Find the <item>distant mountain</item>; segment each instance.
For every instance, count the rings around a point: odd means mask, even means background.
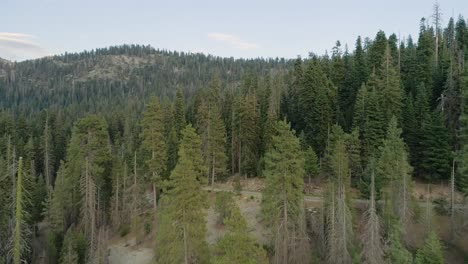
[[[0,108],[8,108],[15,112],[29,112],[33,113],[48,108],[53,108],[74,111],[92,112],[104,110],[119,109],[133,102],[143,105],[143,101],[151,95],[157,95],[163,97],[173,97],[177,89],[182,89],[187,97],[201,87],[206,87],[209,81],[216,72],[227,88],[241,87],[243,78],[248,75],[256,76],[271,73],[284,72],[292,66],[292,61],[281,59],[245,59],[223,58],[209,55],[157,50],[149,46],[133,45],[124,45],[77,53],[66,53],[62,55],[14,63],[4,60],[0,61]]]

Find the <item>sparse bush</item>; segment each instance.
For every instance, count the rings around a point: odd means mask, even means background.
[[[240,178],[240,176],[235,176],[233,180],[233,186],[234,190],[237,195],[241,195],[242,190],[242,186]]]
[[[146,219],[145,223],[144,224],[144,230],[146,235],[150,233],[152,229],[152,224],[150,219]]]
[[[448,202],[445,198],[441,197],[436,199],[432,202],[434,203],[434,208],[437,214],[442,215],[448,215],[448,214],[450,210],[450,206]]]
[[[233,207],[235,206],[235,202],[233,198],[231,193],[225,192],[221,192],[217,194],[215,202],[215,210],[219,215],[218,222],[219,224],[223,223],[226,218],[229,217]]]
[[[125,237],[130,231],[130,225],[126,224],[122,225],[119,229],[119,233],[121,237]]]

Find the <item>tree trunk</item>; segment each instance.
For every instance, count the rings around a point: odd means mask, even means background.
[[[185,219],[184,220],[183,228],[183,232],[184,250],[184,254],[185,264],[187,264],[189,263],[188,250],[188,243],[187,232],[185,224]],[[185,218],[185,211],[184,209],[183,213],[184,217],[183,218]]]
[[[211,183],[212,187],[214,185],[215,177],[215,157],[213,154],[212,163],[212,172],[211,179]]]
[[[152,186],[153,190],[153,200],[154,198],[153,205],[154,209],[156,212],[157,206],[157,193],[156,184],[153,182]]]
[[[288,263],[288,236],[289,238],[288,229],[288,214],[287,201],[288,200],[284,199],[283,203],[283,207],[284,225],[284,229],[283,246],[283,250],[282,248],[283,254],[283,262],[281,263]]]

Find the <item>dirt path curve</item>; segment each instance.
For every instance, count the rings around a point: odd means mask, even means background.
[[[242,189],[241,194],[245,196],[253,196],[260,199],[262,198],[262,193],[257,191],[253,191],[243,190]],[[304,195],[304,200],[308,202],[320,203],[324,202],[323,201],[322,197],[316,196],[314,196]],[[202,188],[207,191],[220,192],[225,191],[230,192],[234,192],[232,189],[228,188],[210,187],[206,186]],[[362,199],[353,199],[354,202],[359,206],[364,206],[368,204],[370,200]],[[466,209],[466,205],[460,204],[455,204],[454,207],[456,209]],[[419,202],[420,207],[426,207],[426,202]],[[378,203],[382,202],[379,199]],[[433,206],[435,206],[434,203]]]

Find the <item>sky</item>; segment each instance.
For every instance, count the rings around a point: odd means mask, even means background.
[[[410,34],[416,39],[421,17],[431,17],[434,1],[425,0],[361,0],[307,1],[285,0],[280,1],[240,0],[223,1],[219,0],[203,1],[155,0],[0,0],[0,58],[19,61],[68,52],[77,52],[121,44],[148,44],[156,48],[180,51],[201,52],[218,56],[241,58],[272,57],[294,58],[299,55],[305,57],[311,52],[322,55],[326,50],[330,51],[338,39],[352,50],[357,36],[373,38],[378,30],[383,30],[388,34],[395,33],[402,38]],[[439,0],[443,15],[444,27],[452,14],[457,18],[459,13],[468,19],[468,0]]]

